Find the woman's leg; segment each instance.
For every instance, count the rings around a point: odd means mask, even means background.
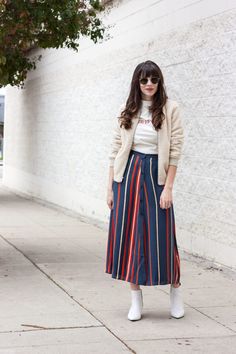
[[[131,290],[140,290],[140,286],[132,283],[130,283]]]
[[[174,288],[175,287],[176,288],[180,286],[180,284],[172,284]]]

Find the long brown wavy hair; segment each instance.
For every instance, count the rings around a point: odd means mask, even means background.
[[[162,122],[165,118],[163,108],[165,104],[168,97],[165,88],[163,75],[158,65],[154,61],[148,60],[137,65],[134,71],[132,78],[130,92],[126,102],[125,108],[122,111],[120,117],[120,127],[124,126],[125,129],[131,129],[132,119],[137,113],[141,107],[142,103],[142,98],[139,80],[142,78],[153,76],[161,78],[158,84],[157,91],[152,98],[152,102],[149,108],[150,112],[152,112],[152,122],[155,130],[161,129]]]

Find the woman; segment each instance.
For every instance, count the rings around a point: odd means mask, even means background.
[[[163,75],[158,65],[149,60],[139,64],[135,69],[132,77],[130,93],[125,105],[122,105],[120,115],[116,120],[114,127],[109,158],[110,167],[107,203],[110,209],[110,215],[105,273],[112,274],[112,278],[124,280],[130,282],[132,303],[128,313],[128,320],[140,320],[144,303],[140,285],[147,285],[152,286],[170,284],[171,317],[180,318],[184,316],[184,309],[180,287],[180,262],[176,239],[172,191],[178,163],[181,155],[184,136],[180,116],[179,106],[177,102],[169,99],[165,91]]]

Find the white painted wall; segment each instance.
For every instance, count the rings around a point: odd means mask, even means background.
[[[235,123],[236,107],[236,63],[235,59],[236,43],[236,1],[204,0],[170,0],[154,1],[126,0],[114,2],[111,10],[104,19],[111,26],[110,33],[113,38],[96,45],[86,39],[82,41],[78,54],[68,50],[42,50],[43,58],[36,71],[29,74],[25,89],[8,88],[6,102],[4,185],[13,189],[49,201],[78,212],[108,222],[109,210],[106,204],[106,192],[108,180],[108,157],[111,128],[119,107],[128,94],[130,81],[134,68],[139,62],[149,59],[156,61],[164,72],[168,96],[181,102],[183,107],[182,117],[185,130],[185,141],[183,155],[177,171],[174,193],[178,246],[188,251],[236,269],[236,219],[235,215],[236,197]]]

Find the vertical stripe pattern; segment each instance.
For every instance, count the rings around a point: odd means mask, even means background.
[[[112,185],[114,198],[113,203],[113,207],[110,211],[105,267],[105,272],[111,274],[112,278],[119,279],[141,285],[156,285],[175,284],[180,283],[180,261],[176,238],[175,220],[173,204],[167,209],[160,208],[160,196],[164,186],[157,183],[158,165],[158,154],[145,154],[137,151],[131,150],[129,155],[122,182],[113,181]]]

